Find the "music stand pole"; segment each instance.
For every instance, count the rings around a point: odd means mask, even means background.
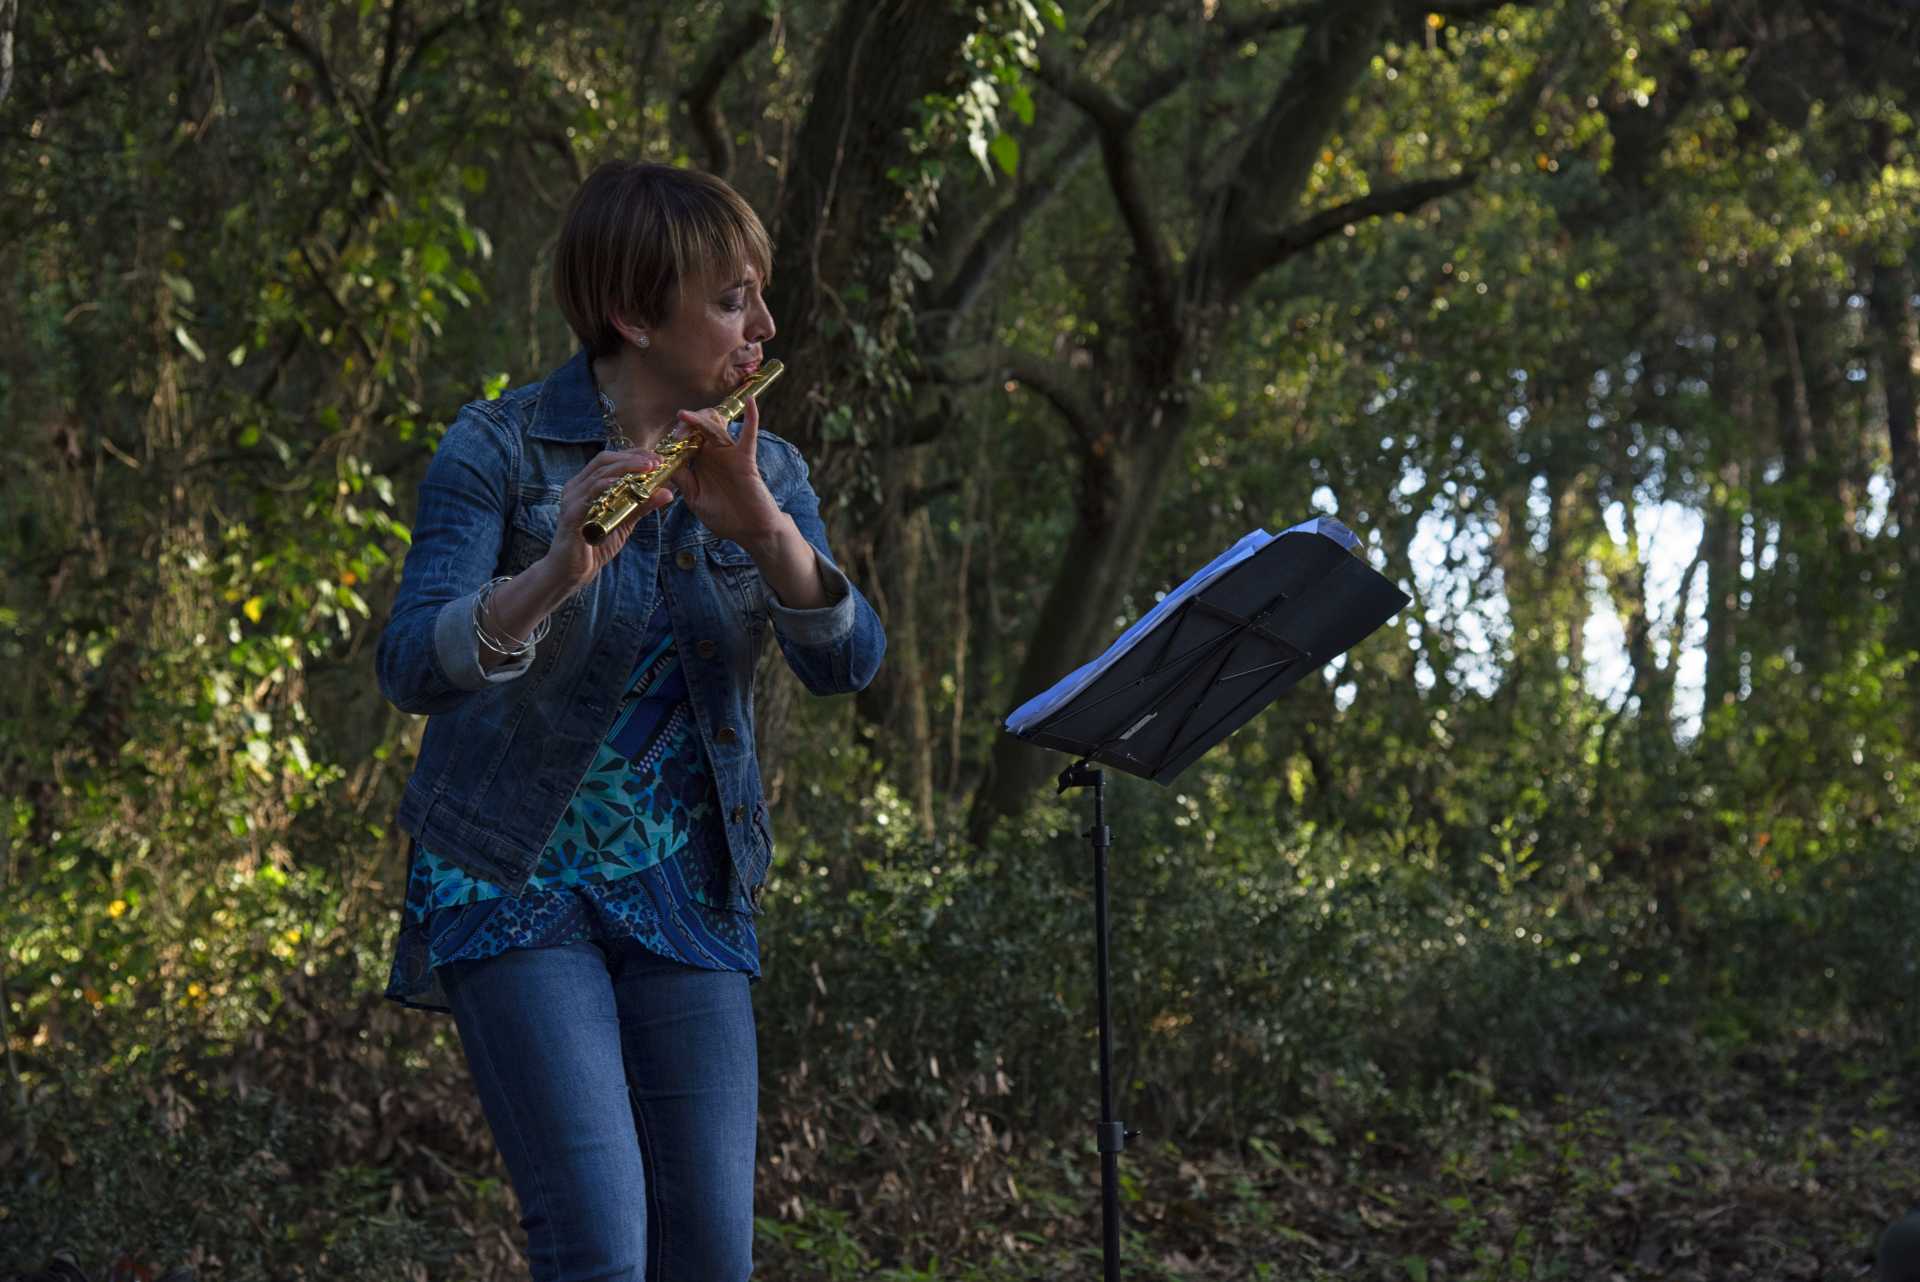
[[[1096,963],[1101,1111],[1096,1130],[1097,1147],[1101,1157],[1104,1279],[1108,1282],[1119,1282],[1120,1240],[1120,1212],[1118,1196],[1118,1155],[1136,1134],[1115,1118],[1115,1090],[1112,1073],[1108,874],[1108,852],[1112,836],[1104,816],[1104,772],[1082,760],[1064,770],[1057,779],[1060,794],[1074,787],[1092,787],[1094,799],[1094,822],[1086,834],[1093,853],[1096,938]]]
[[[1106,1282],[1119,1280],[1120,1228],[1118,1157],[1134,1134],[1116,1119],[1112,1061],[1107,855],[1112,836],[1104,815],[1104,774],[1092,761],[1165,784],[1287,690],[1375,631],[1409,602],[1409,597],[1359,557],[1360,539],[1329,517],[1319,517],[1271,537],[1257,530],[1229,549],[1128,629],[1101,658],[1076,670],[1008,715],[1006,729],[1035,745],[1071,753],[1080,759],[1058,776],[1059,791],[1092,787],[1095,819],[1086,835],[1093,848],[1101,1112],[1096,1134],[1101,1161]]]

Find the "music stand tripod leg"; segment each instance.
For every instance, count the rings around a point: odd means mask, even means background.
[[[1094,799],[1094,822],[1086,833],[1094,856],[1097,1004],[1101,1114],[1095,1131],[1102,1171],[1103,1262],[1105,1282],[1119,1282],[1120,1238],[1121,1223],[1118,1196],[1118,1155],[1136,1134],[1117,1119],[1112,1064],[1111,973],[1109,943],[1108,851],[1111,845],[1111,831],[1104,819],[1104,771],[1088,765],[1089,758],[1075,763],[1060,774],[1057,787],[1060,794],[1073,787],[1092,787]]]

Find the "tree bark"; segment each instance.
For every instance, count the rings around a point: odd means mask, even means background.
[[[1780,281],[1769,293],[1766,304],[1771,315],[1760,331],[1774,371],[1773,386],[1783,461],[1790,476],[1803,477],[1814,465],[1815,428],[1798,330],[1789,298],[1790,284]]]
[[[1714,467],[1711,485],[1704,503],[1703,551],[1706,577],[1703,716],[1709,724],[1719,708],[1735,703],[1741,695],[1743,584],[1742,522],[1747,509],[1748,469],[1738,450],[1729,443]],[[1727,421],[1722,433],[1726,441],[1745,440],[1755,417],[1755,396],[1739,363],[1730,359],[1717,363],[1710,376],[1711,395]]]
[[[1911,299],[1915,281],[1909,263],[1877,265],[1874,270],[1869,294],[1870,340],[1876,355],[1886,412],[1886,427],[1892,476],[1891,514],[1895,524],[1901,579],[1900,642],[1908,648],[1920,649],[1920,423],[1916,417],[1916,363],[1920,363],[1920,346]]]
[[[876,526],[857,542],[860,581],[869,586],[875,608],[885,618],[888,631],[888,659],[869,686],[856,697],[862,720],[885,729],[888,742],[905,746],[905,783],[921,834],[930,839],[935,831],[933,734],[927,700],[928,668],[922,631],[922,573],[928,553],[924,507],[912,500],[924,472],[920,451],[906,451],[890,471],[896,486],[882,497]]]
[[[846,0],[833,23],[769,226],[776,254],[767,302],[779,328],[774,346],[799,384],[782,392],[768,426],[800,448],[810,465],[838,557],[873,591],[889,634],[889,651],[875,694],[898,694],[922,664],[910,599],[914,587],[896,561],[913,551],[881,540],[881,531],[899,527],[898,496],[912,467],[908,450],[890,448],[886,363],[897,359],[886,339],[899,243],[883,232],[906,208],[908,194],[892,173],[912,160],[906,122],[929,94],[953,92],[963,71],[961,49],[979,22],[971,7],[900,0]],[[771,757],[782,758],[787,726],[777,703],[763,720],[762,741]],[[930,771],[930,749],[915,739],[915,775]],[[856,706],[871,714],[877,699],[871,695]],[[924,719],[908,717],[909,732]]]
[[[726,178],[732,170],[734,150],[728,126],[717,102],[719,88],[728,74],[772,28],[772,18],[763,12],[754,12],[744,16],[713,44],[691,84],[681,95],[681,102],[706,153],[708,170]],[[655,32],[660,28],[656,19]]]
[[[856,312],[847,295],[858,292],[873,300],[887,298],[896,248],[878,233],[903,210],[907,193],[889,172],[909,160],[910,141],[900,124],[929,93],[952,90],[960,76],[962,46],[975,29],[975,18],[960,6],[899,0],[848,0],[841,9],[815,77],[810,105],[798,130],[781,201],[772,221],[776,268],[767,301],[780,327],[778,347],[803,384],[816,391],[783,411],[780,430],[835,482],[848,470],[825,430],[827,416],[842,404],[838,398],[860,384],[864,360],[849,330]]]
[[[1143,551],[1151,514],[1168,470],[1156,458],[1108,453],[1082,467],[1075,523],[1059,554],[1054,580],[1033,623],[1011,706],[1023,702],[1090,658],[1109,641],[1112,604],[1132,580]],[[996,742],[988,778],[977,794],[968,824],[975,843],[984,842],[996,818],[1020,810],[1057,765],[1054,755],[1003,734]],[[1167,425],[1173,441],[1184,431],[1185,422]]]

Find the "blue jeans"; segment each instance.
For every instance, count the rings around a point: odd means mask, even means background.
[[[626,940],[511,950],[490,958],[445,964],[439,971],[482,1104],[520,1203],[533,1282],[734,1282],[751,1274],[758,1054],[746,975],[737,972],[701,970],[670,962]]]

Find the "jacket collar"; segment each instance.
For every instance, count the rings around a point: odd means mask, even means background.
[[[544,440],[578,443],[606,439],[606,431],[587,351],[582,347],[567,363],[551,373],[542,384],[528,431],[529,435]]]
[[[536,399],[528,434],[538,439],[574,443],[606,440],[606,429],[587,351],[583,347],[565,364],[552,372],[542,383]],[[729,424],[729,431],[737,439],[744,427],[744,420],[736,419]]]

